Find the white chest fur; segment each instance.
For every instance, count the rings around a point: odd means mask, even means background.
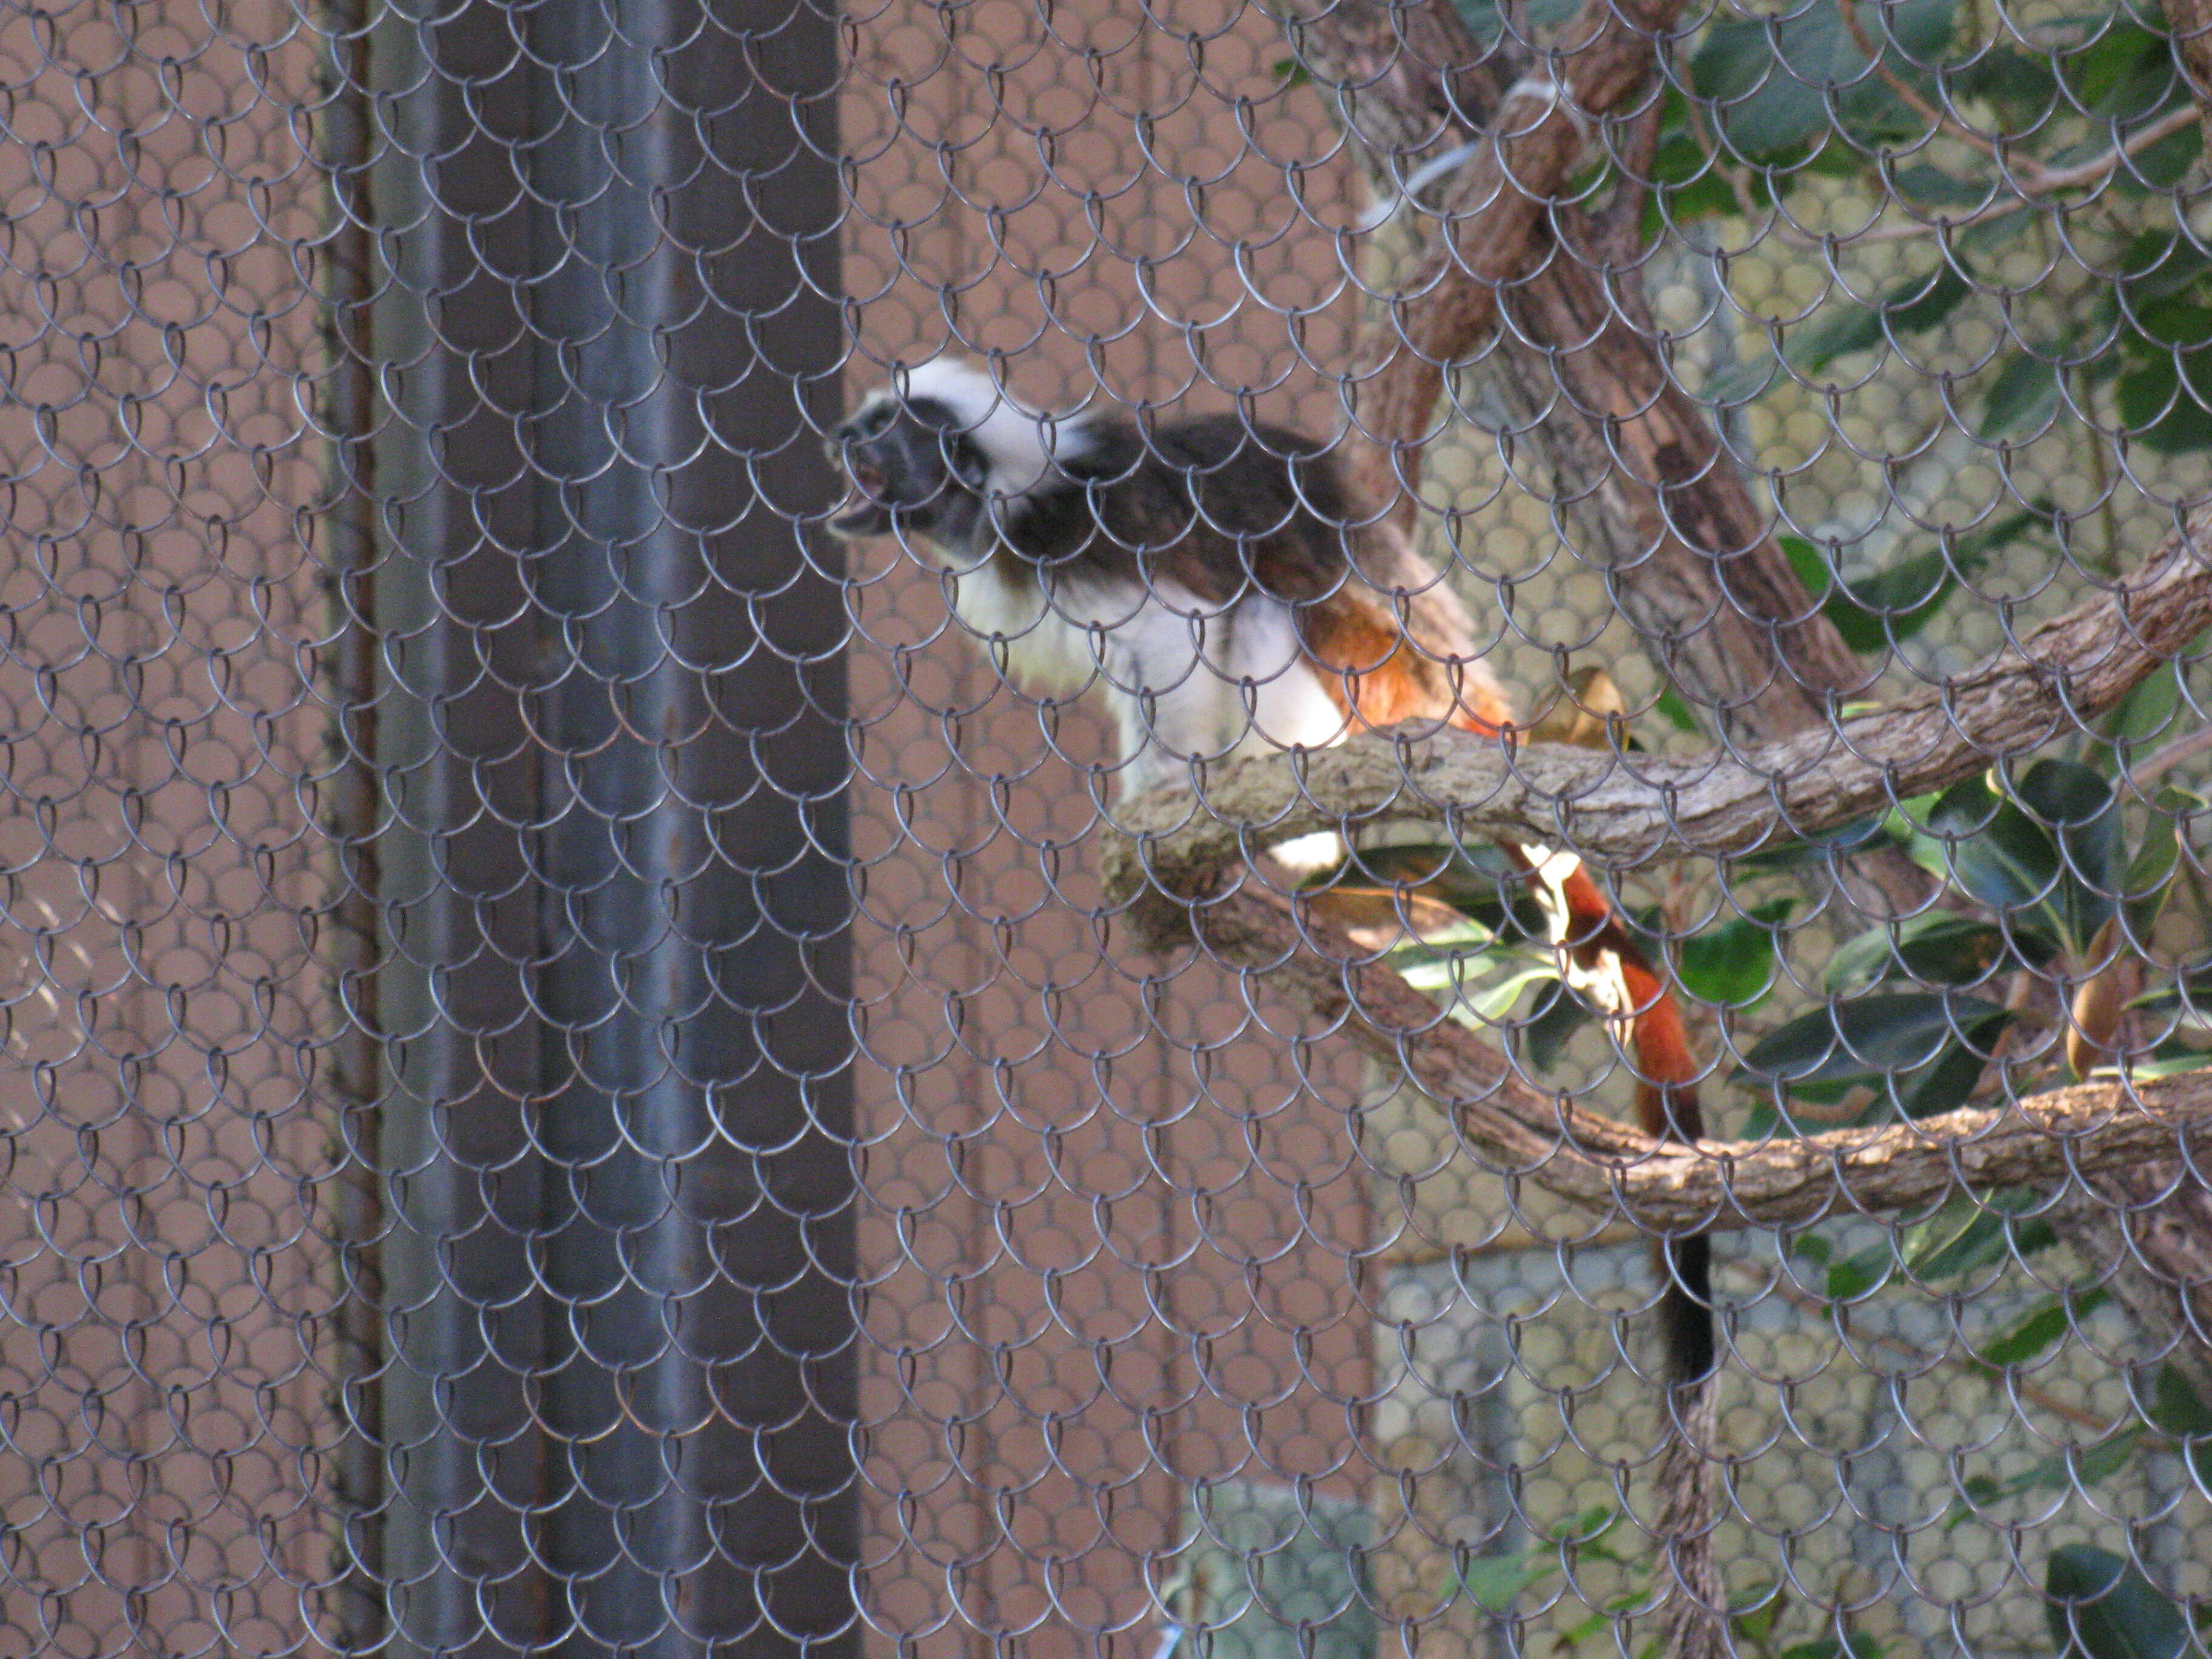
[[[1112,709],[1120,739],[1121,789],[1128,793],[1185,775],[1188,763],[1292,746],[1322,747],[1341,739],[1345,723],[1301,646],[1289,606],[1267,595],[1247,594],[1225,605],[1210,605],[1174,583],[1142,584],[1030,575],[1024,567],[1010,580],[1001,565],[988,561],[972,567],[951,567],[948,581],[954,615],[1021,690],[1042,696],[1068,697],[1095,689]]]

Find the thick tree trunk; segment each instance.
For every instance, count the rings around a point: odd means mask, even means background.
[[[1728,736],[1774,739],[1830,724],[1837,703],[1863,696],[1876,672],[1853,654],[1811,599],[1771,533],[1771,523],[1700,406],[1672,376],[1641,321],[1640,271],[1599,268],[1589,251],[1563,247],[1504,296],[1506,329],[1493,382],[1502,392],[1511,381],[1549,404],[1527,435],[1547,449],[1562,487],[1600,509],[1577,514],[1578,527],[1601,519],[1606,526],[1601,547],[1613,601],[1668,679]]]

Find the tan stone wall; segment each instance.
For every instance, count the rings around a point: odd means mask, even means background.
[[[869,1384],[872,1595],[878,1632],[976,1656],[1012,1638],[1038,1655],[1150,1651],[1158,1638],[1150,1598],[1187,1540],[1192,1484],[1228,1478],[1358,1499],[1370,1478],[1348,1427],[1370,1376],[1360,1271],[1366,1188],[1345,1117],[1363,1098],[1359,1069],[1328,1054],[1297,1055],[1263,1026],[1287,1017],[1204,963],[1148,961],[1115,939],[1093,874],[1109,739],[1091,708],[1041,706],[1010,689],[946,617],[937,580],[893,546],[858,550],[854,691],[863,779],[857,796],[866,1054]],[[1025,0],[951,11],[901,2],[859,19],[843,121],[854,182],[846,260],[859,323],[851,391],[944,348],[1003,354],[1012,388],[1041,405],[1221,410],[1249,391],[1261,417],[1326,427],[1345,350],[1344,280],[1307,211],[1348,215],[1347,179],[1312,96],[1288,94],[1273,66],[1289,52],[1267,17],[1242,5],[1056,8],[1048,26]]]
[[[307,422],[319,319],[301,260],[319,234],[322,191],[307,153],[315,48],[291,7],[249,0],[214,27],[202,7],[17,9],[0,17],[0,473],[6,542],[0,568],[0,1646],[27,1653],[296,1651],[331,1542],[316,1492],[336,1434],[324,1401],[335,1276],[314,1181],[331,1166],[320,1079],[333,1021],[313,956],[331,891],[311,815],[326,757],[311,652],[326,632],[313,519],[321,460]]]

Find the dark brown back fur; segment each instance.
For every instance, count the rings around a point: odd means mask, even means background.
[[[1161,423],[1147,434],[1129,420],[1087,422],[1084,453],[1061,460],[1059,475],[1004,510],[1002,558],[1077,580],[1176,585],[1212,608],[1264,594],[1293,607],[1304,645],[1339,707],[1372,727],[1423,719],[1494,728],[1509,713],[1492,679],[1477,665],[1474,628],[1458,600],[1388,524],[1356,507],[1335,456],[1309,436],[1228,416],[1203,416]]]

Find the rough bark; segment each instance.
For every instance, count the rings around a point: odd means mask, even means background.
[[[2110,1170],[2089,1176],[2065,1206],[2067,1232],[2077,1255],[2093,1271],[2108,1267],[2107,1286],[2136,1328],[2139,1364],[2173,1364],[2202,1400],[2212,1401],[2212,1190],[2188,1167],[2168,1156],[2142,1166]]]
[[[2108,1287],[2131,1319],[2142,1354],[2173,1364],[2203,1399],[2212,1400],[2212,1190],[2186,1155],[2155,1157],[2136,1167],[2118,1167],[2085,1183],[2085,1192],[2068,1206],[2084,1257],[2113,1263]],[[2178,58],[2189,78],[2209,153],[2212,153],[2212,0],[2164,0]]]
[[[1131,908],[1140,927],[1172,933],[1180,925],[1179,896],[1205,890],[1221,869],[1282,838],[1386,821],[1433,821],[1463,842],[1504,840],[1566,848],[1600,866],[1634,866],[1664,858],[1739,856],[1838,828],[2079,731],[2212,624],[2212,509],[2199,509],[2126,584],[2027,635],[1982,668],[1935,689],[1796,736],[1734,751],[1718,748],[1688,761],[1547,744],[1521,746],[1457,731],[1413,740],[1367,736],[1317,753],[1258,756],[1218,769],[1200,800],[1182,789],[1139,797],[1116,811],[1123,836],[1108,844],[1103,859],[1109,896]]]
[[[1564,187],[1583,164],[1595,122],[1620,108],[1647,83],[1686,0],[1588,0],[1548,58],[1549,67],[1514,82],[1488,109],[1497,70],[1512,68],[1505,53],[1486,53],[1442,3],[1388,7],[1370,0],[1335,0],[1304,12],[1299,36],[1307,63],[1321,82],[1346,91],[1346,127],[1378,157],[1377,173],[1391,179],[1391,160],[1457,137],[1480,138],[1486,147],[1437,187],[1440,234],[1389,306],[1389,341],[1360,402],[1363,451],[1358,468],[1373,498],[1410,523],[1420,465],[1449,365],[1468,357],[1497,325],[1499,289],[1540,259],[1548,244],[1547,221]]]
[[[1484,146],[1436,191],[1440,234],[1388,306],[1384,345],[1360,398],[1358,471],[1378,507],[1408,526],[1447,376],[1487,352],[1506,396],[1559,392],[1522,429],[1575,495],[1616,602],[1673,683],[1710,713],[1728,750],[1677,770],[1626,755],[1550,755],[1453,738],[1400,748],[1378,741],[1297,762],[1252,763],[1222,777],[1205,804],[1142,802],[1129,819],[1144,838],[1121,848],[1120,891],[1142,898],[1139,926],[1170,938],[1180,921],[1161,893],[1200,894],[1257,840],[1378,817],[1431,817],[1458,835],[1547,842],[1626,861],[1690,852],[1727,854],[1841,823],[2033,747],[2115,701],[2207,623],[2205,572],[2194,546],[2170,546],[2136,599],[2090,607],[1974,677],[1865,720],[1838,722],[1835,709],[1871,678],[1806,595],[1704,412],[1675,383],[1644,316],[1637,266],[1559,199],[1607,120],[1623,115],[1648,85],[1682,11],[1678,0],[1591,0],[1546,58],[1550,78],[1508,83],[1520,66],[1484,62],[1442,4],[1333,0],[1308,16],[1306,58],[1321,79],[1346,88],[1346,124],[1389,178],[1394,158],[1436,154],[1471,137]],[[1646,1225],[1711,1226],[1766,1181],[1805,1176],[1747,1160],[1812,1158],[1814,1213],[1876,1194],[1892,1211],[1972,1186],[2058,1181],[2071,1169],[2178,1158],[2176,1133],[2106,1090],[2042,1097],[1991,1117],[1911,1126],[1877,1143],[1817,1138],[1745,1155],[1645,1145],[1590,1168],[1598,1122],[1514,1079],[1501,1054],[1474,1054],[1427,1001],[1246,890],[1194,906],[1189,921],[1203,945],[1238,963],[1306,981],[1310,999],[1459,1113],[1479,1151],[1529,1153],[1489,1107],[1518,1103],[1517,1135],[1553,1143],[1536,1164],[1507,1162],[1543,1184],[1620,1204]],[[1717,1579],[1696,1517],[1662,1522],[1681,1583],[1665,1614],[1671,1659],[1725,1649],[1725,1619],[1703,1591]],[[2201,94],[2212,90],[2212,0],[2171,0],[2182,58]],[[1915,907],[1929,890],[1895,860],[1864,871],[1893,908]],[[1702,1199],[1668,1219],[1645,1186],[1687,1158],[1676,1195],[1706,1182]],[[2135,1260],[2156,1261],[2167,1213],[2129,1234]],[[2208,1213],[2172,1214],[2181,1256],[2194,1249]],[[1692,1457],[1678,1492],[1711,1478],[1687,1431],[1670,1449]],[[2195,1122],[2206,1100],[2166,1102]],[[2049,1115],[2073,1100],[2090,1118]],[[1382,1020],[1366,992],[1391,994]]]

